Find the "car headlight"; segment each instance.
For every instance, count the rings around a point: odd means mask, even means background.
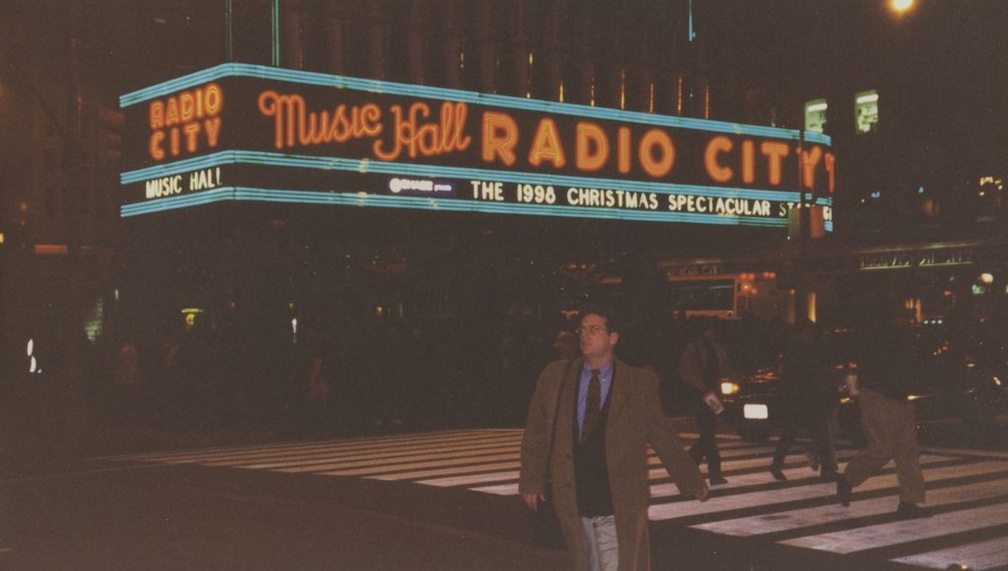
[[[769,417],[769,412],[767,404],[754,404],[750,403],[743,406],[743,418],[751,420],[767,420]]]
[[[720,384],[720,390],[722,395],[727,396],[738,394],[740,390],[740,385],[737,383],[729,381],[722,381]]]

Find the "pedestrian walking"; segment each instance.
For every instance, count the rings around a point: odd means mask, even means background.
[[[835,450],[828,425],[830,415],[837,401],[835,388],[832,383],[831,367],[825,357],[821,334],[816,325],[808,321],[796,323],[788,332],[782,348],[780,378],[780,392],[782,408],[783,429],[777,444],[770,470],[775,479],[783,481],[787,479],[783,472],[784,461],[800,429],[807,428],[813,438],[812,463],[813,470],[821,469],[821,480],[835,481],[837,469]]]
[[[719,397],[720,391],[719,385],[722,379],[739,377],[729,359],[727,352],[717,338],[715,319],[698,318],[694,322],[693,333],[683,352],[679,367],[679,374],[684,383],[696,390],[700,398],[695,407],[695,415],[699,436],[697,442],[690,448],[689,453],[698,465],[706,458],[708,469],[708,479],[711,485],[719,485],[728,484],[721,471],[721,460],[716,438],[718,423],[718,416],[725,410]]]
[[[837,494],[841,504],[848,507],[852,498],[852,488],[859,485],[878,472],[891,460],[895,462],[899,494],[897,514],[906,519],[929,517],[931,512],[922,506],[925,501],[925,481],[920,467],[917,442],[915,410],[908,398],[924,361],[919,354],[913,331],[903,322],[900,311],[883,309],[868,312],[858,346],[858,377],[856,395],[860,408],[862,424],[868,440],[867,446],[859,451],[847,464],[842,477],[837,479]]]
[[[590,308],[582,312],[578,331],[581,357],[551,362],[541,373],[528,412],[522,445],[519,490],[530,510],[539,510],[549,494],[576,571],[648,570],[650,566],[648,515],[650,496],[647,444],[651,445],[681,492],[704,502],[710,493],[695,463],[686,455],[671,419],[662,412],[658,391],[658,379],[652,372],[627,365],[613,355],[620,336],[619,323],[609,308]]]

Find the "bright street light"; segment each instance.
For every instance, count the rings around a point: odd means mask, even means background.
[[[889,0],[890,9],[898,14],[904,13],[912,8],[916,0]]]

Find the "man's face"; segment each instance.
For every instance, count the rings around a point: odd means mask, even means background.
[[[584,356],[589,359],[603,359],[612,356],[613,348],[618,340],[618,333],[609,332],[607,326],[607,320],[601,316],[594,314],[588,314],[582,318],[579,329],[580,339],[580,348]]]

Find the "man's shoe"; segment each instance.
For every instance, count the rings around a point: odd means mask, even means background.
[[[930,510],[909,502],[900,502],[896,511],[897,515],[902,519],[911,519],[928,518],[932,516],[932,514]]]
[[[840,477],[838,473],[834,471],[825,471],[821,473],[819,478],[821,482],[826,483],[832,482],[836,482]]]
[[[852,493],[852,487],[842,475],[836,479],[837,493],[840,504],[846,507],[850,505]]]
[[[818,471],[820,467],[819,456],[815,453],[807,450],[806,455],[808,459],[810,464],[811,471]]]
[[[776,480],[781,481],[786,481],[787,478],[782,471],[780,467],[776,466],[771,466],[770,470],[769,470],[772,475]]]
[[[728,483],[727,479],[725,479],[722,475],[718,474],[709,477],[709,481],[710,485],[724,485]]]

